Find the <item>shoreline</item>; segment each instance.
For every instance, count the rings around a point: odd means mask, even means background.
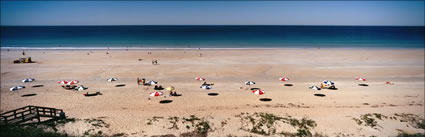
[[[161,47],[157,48],[153,47],[127,47],[129,48],[123,47],[0,47],[0,50],[8,50],[6,49],[13,50],[302,50],[317,49],[338,50],[424,50],[425,48],[425,47],[420,48],[414,47],[348,47],[344,48],[326,47],[301,47],[297,48],[287,47],[283,47],[279,48],[273,47],[267,48],[269,47],[253,48],[173,48]]]

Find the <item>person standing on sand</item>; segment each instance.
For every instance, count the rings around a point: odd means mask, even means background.
[[[25,53],[23,49],[22,55],[25,55]]]

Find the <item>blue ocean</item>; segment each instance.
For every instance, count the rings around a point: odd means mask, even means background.
[[[104,48],[108,47],[113,48],[424,48],[424,26],[1,26],[1,48]]]

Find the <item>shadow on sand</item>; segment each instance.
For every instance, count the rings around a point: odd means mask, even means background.
[[[293,84],[284,84],[284,86],[293,86]]]
[[[358,84],[358,86],[368,86],[368,84]]]
[[[33,85],[35,86],[31,86],[34,87],[43,87],[45,85]]]
[[[21,95],[21,97],[25,97],[36,96],[38,94],[33,94],[35,93],[31,94],[27,94]]]
[[[124,84],[117,84],[119,85],[115,85],[115,87],[123,87],[127,85]]]
[[[167,104],[173,102],[172,100],[162,100],[158,103],[163,104]]]
[[[217,93],[208,93],[209,96],[216,96],[220,94]]]
[[[258,100],[261,100],[259,101],[268,102],[273,100],[270,98],[262,98]]]
[[[327,96],[324,94],[314,94],[314,96],[323,97]]]

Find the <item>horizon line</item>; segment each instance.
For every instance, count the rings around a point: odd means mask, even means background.
[[[232,24],[224,25],[204,24],[181,24],[183,25],[175,24],[163,24],[157,25],[153,24],[135,25],[2,25],[0,24],[1,27],[35,27],[39,26],[42,27],[46,27],[53,26],[51,27],[58,26],[64,26],[62,27],[69,26],[348,26],[346,27],[353,26],[372,27],[425,27],[425,25],[288,25],[270,24],[271,25],[263,24],[254,24],[250,25],[246,24]]]

